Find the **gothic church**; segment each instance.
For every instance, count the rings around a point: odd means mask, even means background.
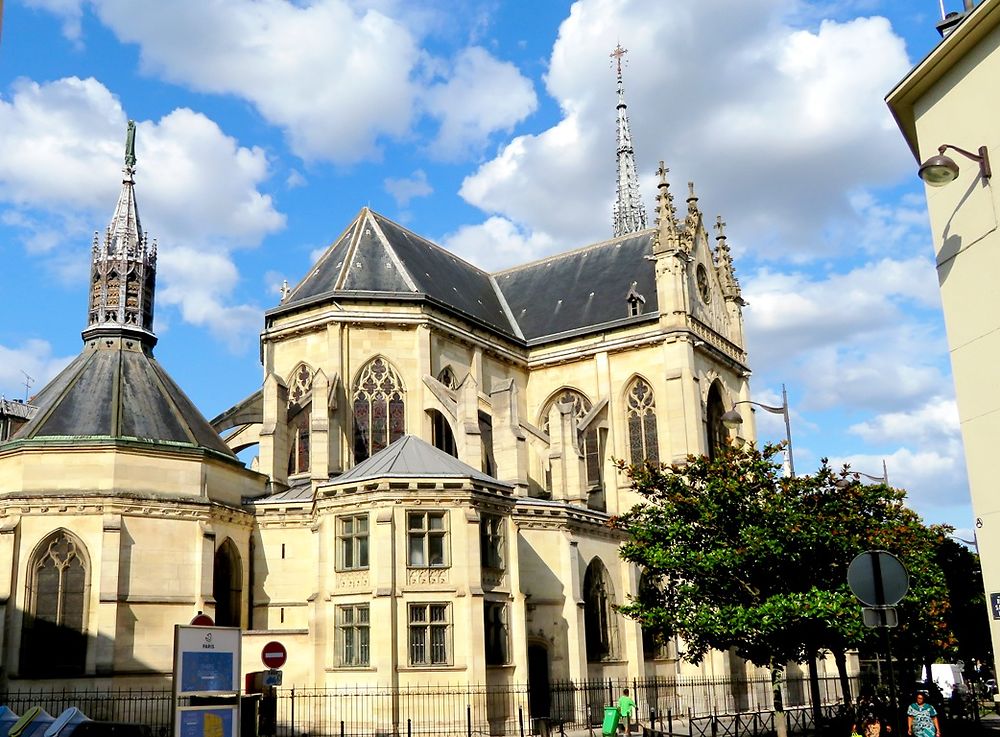
[[[750,396],[740,291],[721,219],[710,237],[693,187],[676,204],[661,163],[654,225],[646,227],[618,67],[618,190],[612,239],[498,272],[486,272],[365,207],[304,276],[263,318],[261,388],[209,423],[153,357],[156,245],[147,241],[136,206],[131,128],[121,194],[105,236],[93,243],[88,322],[79,356],[32,400],[39,410],[0,449],[0,591],[3,683],[44,683],[70,676],[118,686],[163,684],[170,671],[173,626],[203,611],[220,624],[244,627],[244,671],[257,670],[260,645],[277,638],[288,647],[285,685],[456,683],[497,684],[676,674],[682,670],[674,647],[654,641],[614,609],[640,586],[638,571],[617,558],[620,537],[607,520],[637,502],[613,460],[673,462],[715,450],[724,441],[723,412]],[[729,675],[730,659],[723,654],[703,665],[706,674]],[[257,446],[257,459],[247,469],[235,453]]]

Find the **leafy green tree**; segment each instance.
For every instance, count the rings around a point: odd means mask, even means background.
[[[896,552],[915,573],[909,646],[931,650],[947,643],[947,633],[938,631],[942,612],[947,609],[947,596],[933,558],[935,534],[903,502],[904,492],[882,485],[864,485],[847,469],[835,473],[825,462],[814,475],[786,479],[773,459],[780,446],[726,448],[713,459],[691,456],[686,464],[667,467],[647,465],[625,469],[644,502],[612,522],[630,535],[620,550],[623,559],[639,564],[652,584],[621,610],[664,638],[679,634],[687,643],[686,659],[698,663],[710,649],[734,649],[755,664],[771,668],[777,681],[785,661],[810,662],[815,677],[815,656],[823,648],[834,652],[848,699],[845,653],[873,635],[862,626],[860,607],[846,583],[848,563],[862,550],[878,548]],[[818,684],[814,677],[814,704],[818,704]]]

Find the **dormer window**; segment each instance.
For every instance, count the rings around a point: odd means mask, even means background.
[[[636,290],[637,282],[633,281],[627,294],[626,299],[628,310],[628,316],[631,317],[642,315],[646,298]]]

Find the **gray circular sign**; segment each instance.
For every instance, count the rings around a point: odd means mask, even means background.
[[[909,588],[908,575],[905,567],[897,557],[886,551],[866,551],[855,557],[849,565],[847,576],[849,585],[853,593],[863,604],[874,607],[894,606],[905,596]]]

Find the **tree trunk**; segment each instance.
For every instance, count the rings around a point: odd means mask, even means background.
[[[852,704],[852,698],[851,687],[847,671],[846,654],[843,648],[836,648],[833,653],[838,672],[844,704],[849,708]]]
[[[808,657],[810,687],[810,694],[812,706],[814,725],[818,730],[822,720],[821,701],[817,660],[817,651],[810,651]]]
[[[786,716],[783,709],[783,701],[781,687],[781,682],[783,679],[783,666],[776,664],[772,659],[771,666],[771,678],[773,695],[774,717],[774,721],[776,737],[787,737],[787,727]]]

